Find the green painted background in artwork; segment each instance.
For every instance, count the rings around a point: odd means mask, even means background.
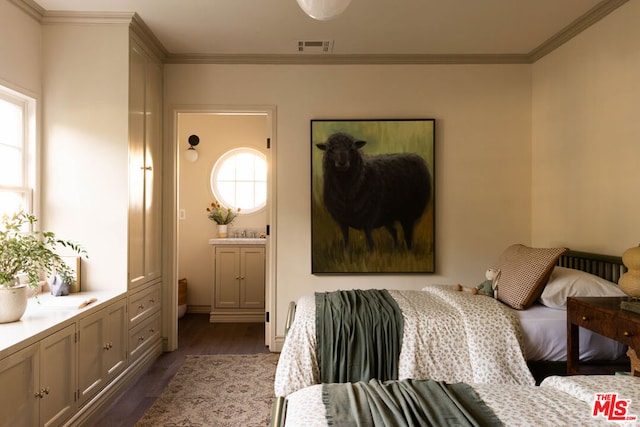
[[[434,171],[435,121],[431,119],[423,120],[363,120],[345,121],[313,120],[311,124],[311,163],[312,254],[313,273],[433,273],[435,261],[434,214]],[[383,228],[375,229],[372,234],[375,248],[372,253],[368,251],[363,231],[351,229],[349,235],[350,243],[347,252],[343,247],[341,233],[337,224],[331,217],[325,207],[322,199],[323,187],[322,164],[323,152],[316,147],[316,143],[325,142],[329,136],[337,132],[344,132],[367,142],[362,151],[369,156],[380,154],[404,152],[416,153],[424,158],[430,173],[432,182],[431,201],[415,228],[412,251],[408,251],[405,246],[402,228],[396,223],[399,245],[394,249],[391,235]]]

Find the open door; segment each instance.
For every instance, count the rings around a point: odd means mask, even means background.
[[[212,170],[218,158],[233,148],[248,147],[264,153],[267,163],[266,202],[264,209],[238,217],[231,226],[232,233],[246,231],[255,234],[265,233],[265,343],[271,350],[275,349],[275,329],[270,321],[274,312],[275,254],[275,170],[276,166],[275,121],[275,106],[245,107],[244,106],[179,109],[173,109],[172,139],[174,143],[164,171],[171,171],[165,175],[164,214],[165,276],[163,315],[163,328],[165,339],[165,350],[174,350],[178,347],[177,310],[178,287],[169,285],[187,277],[189,283],[188,312],[197,313],[209,313],[214,302],[213,284],[214,276],[212,247],[207,243],[210,238],[216,237],[215,224],[208,217],[206,210],[215,195],[211,187]],[[197,161],[188,161],[184,154],[190,148],[189,139],[192,135],[198,135],[199,143],[195,148],[198,152]]]

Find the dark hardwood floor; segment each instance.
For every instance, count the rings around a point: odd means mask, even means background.
[[[179,347],[176,351],[164,353],[157,359],[147,372],[101,415],[99,421],[93,426],[100,427],[131,427],[143,415],[145,411],[162,392],[181,365],[186,355],[203,354],[242,354],[269,353],[268,347],[264,343],[264,323],[209,323],[209,314],[186,314],[179,322],[179,334],[178,343]]]

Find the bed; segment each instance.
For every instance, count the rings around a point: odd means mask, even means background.
[[[545,379],[540,386],[481,384],[455,384],[454,392],[461,387],[468,387],[476,398],[470,402],[459,398],[455,405],[463,408],[463,421],[455,425],[510,425],[527,426],[552,425],[613,425],[615,421],[630,426],[640,426],[640,377],[610,375],[606,376],[552,376]],[[451,416],[446,405],[447,397],[428,397],[418,392],[420,399],[412,398],[412,409],[407,409],[408,417],[404,417],[405,412],[397,396],[384,394],[378,407],[379,400],[369,398],[370,394],[364,395],[361,383],[351,384],[322,384],[310,386],[293,393],[285,398],[278,398],[273,408],[271,427],[301,426],[317,427],[330,425],[326,416],[332,418],[333,425],[357,425],[351,417],[360,410],[368,408],[365,413],[401,416],[390,422],[388,417],[384,425],[410,425],[401,421],[411,416],[418,420],[420,425],[451,425],[442,420]],[[333,399],[344,403],[336,418],[336,408],[332,407]],[[482,416],[496,417],[500,422],[481,423]],[[387,387],[400,385],[404,380],[382,383]],[[488,410],[489,414],[483,414],[482,410]],[[465,419],[474,420],[465,423]],[[375,423],[363,425],[381,425]],[[453,386],[446,384],[442,387]]]
[[[430,285],[419,291],[388,291],[400,308],[405,323],[396,377],[377,379],[428,379],[449,382],[533,385],[535,381],[530,368],[532,363],[536,365],[566,361],[566,296],[623,295],[615,284],[625,269],[619,257],[572,251],[561,248],[531,248],[521,245],[512,245],[505,250],[494,264],[502,270],[497,299],[456,292],[453,285]],[[300,298],[296,304],[291,304],[287,322],[287,335],[277,368],[274,387],[276,396],[284,396],[308,386],[322,382],[316,338],[316,303],[311,295]],[[581,360],[618,360],[626,349],[618,343],[587,331],[580,331]],[[523,282],[529,289],[522,293]]]

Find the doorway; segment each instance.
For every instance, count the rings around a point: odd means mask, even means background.
[[[211,186],[211,172],[216,160],[226,152],[239,147],[246,147],[258,150],[264,154],[267,160],[267,202],[265,208],[256,212],[239,216],[232,226],[239,232],[249,230],[253,233],[267,233],[265,249],[265,345],[275,349],[275,331],[268,320],[274,302],[275,264],[275,216],[274,212],[275,184],[275,106],[253,106],[172,108],[172,148],[165,158],[165,170],[172,170],[164,176],[165,196],[165,261],[165,277],[169,278],[168,283],[177,283],[180,278],[188,278],[188,311],[194,313],[209,313],[213,300],[213,261],[211,247],[207,241],[216,236],[216,224],[209,220],[206,209],[214,198]],[[164,325],[166,333],[165,351],[177,349],[177,286],[165,286]],[[189,162],[185,154],[190,147],[189,140],[192,135],[198,136],[199,143],[194,147],[198,153],[197,160]]]

